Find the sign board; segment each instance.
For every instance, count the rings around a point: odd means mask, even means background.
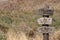
[[[45,14],[49,15],[53,15],[53,10],[45,10],[43,14],[45,15]]]
[[[43,17],[41,18],[40,18],[36,21],[40,24],[52,24],[52,18]]]
[[[53,15],[54,10],[50,8],[51,9],[47,8],[49,9],[45,8],[41,8],[43,9],[39,9],[40,14],[43,15]]]
[[[40,27],[36,30],[38,30],[38,32],[43,33],[50,33],[54,31],[54,27],[50,27],[42,26],[44,27]]]

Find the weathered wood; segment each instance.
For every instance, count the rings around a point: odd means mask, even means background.
[[[43,33],[43,40],[49,40],[49,33]]]

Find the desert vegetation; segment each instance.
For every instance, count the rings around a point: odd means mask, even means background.
[[[0,2],[0,40],[42,40],[43,38],[41,33],[39,33],[36,31],[38,27],[39,27],[41,26],[37,23],[37,19],[41,17],[41,15],[37,12],[35,12],[46,4],[51,5],[49,6],[54,8],[54,14],[52,18],[53,18],[53,22],[52,26],[56,27],[55,28],[55,31],[54,32],[50,34],[50,40],[60,40],[60,0],[9,0],[4,2],[2,2],[4,1]]]

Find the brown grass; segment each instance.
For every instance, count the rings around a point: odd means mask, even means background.
[[[10,29],[7,34],[7,40],[43,40],[42,34],[40,33],[41,34],[36,34],[36,36],[34,37],[29,37],[23,32],[22,31],[18,32],[14,31],[15,30]],[[55,31],[54,33],[50,34],[50,40],[59,40],[60,38],[60,30]]]
[[[26,33],[21,32],[19,33],[20,32],[15,32],[15,31],[10,29],[8,33],[7,34],[7,40],[27,40],[27,38],[25,34]]]

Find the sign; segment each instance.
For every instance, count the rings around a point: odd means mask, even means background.
[[[46,15],[44,14],[49,15],[53,15],[53,10],[45,10],[43,14]]]
[[[51,8],[41,8],[43,9],[39,9],[40,14],[45,15],[53,15],[54,10]]]
[[[54,27],[50,27],[45,26],[41,27],[40,26],[37,30],[39,31],[37,32],[44,33],[50,33],[54,31]]]
[[[41,18],[40,18],[36,21],[40,24],[52,24],[52,18],[43,17]]]

